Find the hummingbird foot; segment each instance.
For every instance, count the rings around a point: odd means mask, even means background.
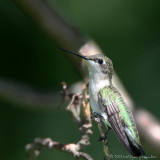
[[[105,141],[106,140],[108,136],[110,131],[112,130],[111,127],[108,126],[107,132],[106,132],[104,136],[99,136],[101,137],[97,140],[100,142]]]
[[[92,112],[92,118],[96,123],[100,123],[103,117],[101,116],[102,115],[97,112]]]
[[[108,138],[105,136],[100,136],[98,140],[100,142],[104,141]]]

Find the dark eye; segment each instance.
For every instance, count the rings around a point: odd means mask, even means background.
[[[102,64],[103,62],[102,58],[101,60],[100,58],[98,61],[99,64]]]

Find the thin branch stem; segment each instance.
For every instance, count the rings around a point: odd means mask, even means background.
[[[103,149],[106,157],[104,158],[107,160],[111,160],[110,151],[109,149],[107,137],[104,136],[106,136],[103,124],[100,122],[98,123],[97,123],[100,133],[101,137],[105,137],[102,141],[103,145]]]
[[[26,147],[27,154],[27,158],[25,159],[30,160],[36,160],[38,155],[40,154],[41,150],[46,149],[44,148],[51,150],[57,150],[61,151],[74,155],[74,157],[77,157],[82,158],[86,160],[93,160],[93,158],[91,156],[84,152],[79,152],[79,149],[77,144],[67,144],[65,145],[58,142],[51,140],[53,139],[48,138],[44,139],[40,138],[36,138],[33,144],[28,144]]]
[[[26,147],[27,155],[27,160],[35,160],[42,150],[45,148],[52,150],[57,150],[69,153],[73,155],[75,157],[82,158],[88,160],[93,160],[93,158],[88,154],[84,152],[82,152],[82,149],[90,144],[90,136],[92,133],[92,129],[91,131],[92,126],[91,119],[91,115],[89,103],[89,99],[86,94],[88,93],[86,91],[88,86],[84,85],[83,92],[80,94],[74,94],[69,92],[67,84],[63,82],[62,85],[63,90],[62,91],[64,97],[70,99],[70,102],[66,109],[71,115],[78,126],[81,133],[81,138],[76,144],[70,143],[72,144],[62,144],[58,142],[51,140],[53,139],[47,138],[46,139],[36,138],[35,140],[32,144],[28,144]]]

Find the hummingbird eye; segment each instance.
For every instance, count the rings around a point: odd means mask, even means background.
[[[103,60],[101,59],[99,59],[98,62],[99,64],[103,64]]]

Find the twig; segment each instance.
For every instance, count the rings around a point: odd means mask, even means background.
[[[105,137],[102,141],[103,145],[103,149],[106,157],[105,156],[105,160],[111,160],[110,151],[109,149],[107,137],[104,136],[106,136],[103,124],[101,123],[103,122],[98,122],[100,123],[97,123],[100,133],[101,137]]]
[[[29,144],[26,146],[26,150],[28,154],[27,155],[27,160],[35,160],[39,154],[40,154],[41,150],[46,149],[44,148],[51,150],[57,150],[72,154],[75,158],[76,157],[82,158],[88,160],[93,160],[93,158],[91,156],[84,152],[79,152],[79,148],[77,147],[80,147],[76,144],[67,144],[65,145],[58,142],[51,140],[53,139],[48,138],[44,139],[40,138],[36,138],[33,144]]]
[[[89,102],[89,98],[87,92],[87,85],[85,82],[83,85],[83,92],[81,94],[68,94],[69,97],[67,98],[70,98],[70,95],[72,95],[70,103],[67,108],[67,109],[71,114],[73,118],[76,122],[79,127],[80,133],[81,131],[82,136],[80,140],[77,144],[78,145],[79,145],[80,150],[84,148],[83,147],[90,144],[89,140],[92,133],[91,127],[92,129],[91,115]],[[65,88],[67,88],[66,86]]]
[[[70,102],[66,109],[70,112],[73,118],[77,124],[82,135],[80,140],[75,144],[71,143],[72,144],[62,144],[58,142],[54,141],[49,138],[44,139],[38,138],[36,138],[33,144],[29,144],[26,146],[27,156],[27,160],[35,160],[40,153],[42,149],[46,148],[51,150],[55,149],[69,153],[73,155],[74,157],[83,158],[87,160],[93,160],[93,159],[90,155],[86,153],[81,151],[84,147],[89,145],[90,143],[90,136],[92,133],[91,126],[92,128],[91,118],[91,114],[88,99],[86,91],[86,85],[84,85],[84,88],[82,93],[78,95],[79,94],[74,94],[69,92],[68,89],[67,84],[63,82],[62,84],[63,90],[62,92],[64,97],[70,99]]]

